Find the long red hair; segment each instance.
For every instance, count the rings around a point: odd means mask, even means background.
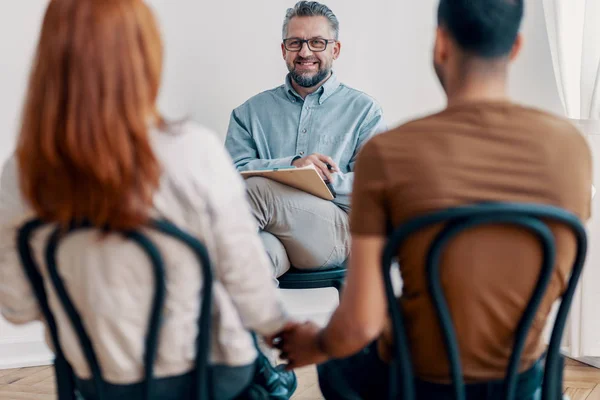
[[[24,196],[39,216],[46,220],[66,225],[71,221],[87,219],[95,225],[115,229],[132,229],[146,222],[160,177],[160,167],[149,142],[148,127],[161,121],[156,105],[162,67],[162,44],[158,27],[152,12],[142,0],[51,0],[47,9],[30,78],[17,150],[20,184]]]

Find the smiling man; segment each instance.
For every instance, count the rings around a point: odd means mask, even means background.
[[[291,166],[300,167],[314,165],[324,179],[329,180],[338,197],[333,201],[327,201],[264,178],[252,178],[247,181],[249,201],[261,231],[261,236],[274,268],[274,276],[279,277],[292,266],[301,269],[316,269],[341,265],[348,256],[350,240],[348,218],[356,157],[360,147],[375,134],[385,129],[380,106],[370,97],[341,83],[332,69],[334,61],[340,56],[341,44],[338,39],[339,21],[327,6],[314,2],[301,1],[287,11],[283,26],[282,54],[289,72],[283,85],[255,96],[233,111],[225,144],[239,171]]]

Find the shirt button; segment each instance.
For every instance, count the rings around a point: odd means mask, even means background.
[[[300,150],[299,155],[303,156],[301,155],[304,155],[304,153],[305,152],[301,151]]]
[[[304,129],[303,128],[302,133],[306,133],[307,131],[308,130]]]

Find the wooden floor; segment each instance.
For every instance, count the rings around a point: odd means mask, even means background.
[[[569,396],[571,400],[600,400],[600,369],[595,368],[569,359],[567,359],[564,377],[564,393]]]
[[[0,400],[52,400],[56,398],[54,394],[55,386],[52,367],[35,367],[10,370],[0,370]],[[600,370],[568,359],[565,374],[565,394],[569,395],[571,400],[600,400]],[[296,393],[291,399],[295,400],[323,400],[318,386],[315,367],[308,367],[297,371],[299,383]]]
[[[0,400],[52,400],[56,398],[55,394],[55,385],[52,367],[45,366],[45,367],[24,368],[11,370],[0,370]]]

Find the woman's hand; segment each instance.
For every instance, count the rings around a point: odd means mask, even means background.
[[[321,349],[320,342],[320,335],[321,329],[314,322],[306,322],[301,324],[297,324],[287,327],[281,332],[279,336],[281,340],[277,347],[281,350],[281,358],[287,361],[286,369],[289,370],[313,364],[321,364],[329,359],[328,355]]]

